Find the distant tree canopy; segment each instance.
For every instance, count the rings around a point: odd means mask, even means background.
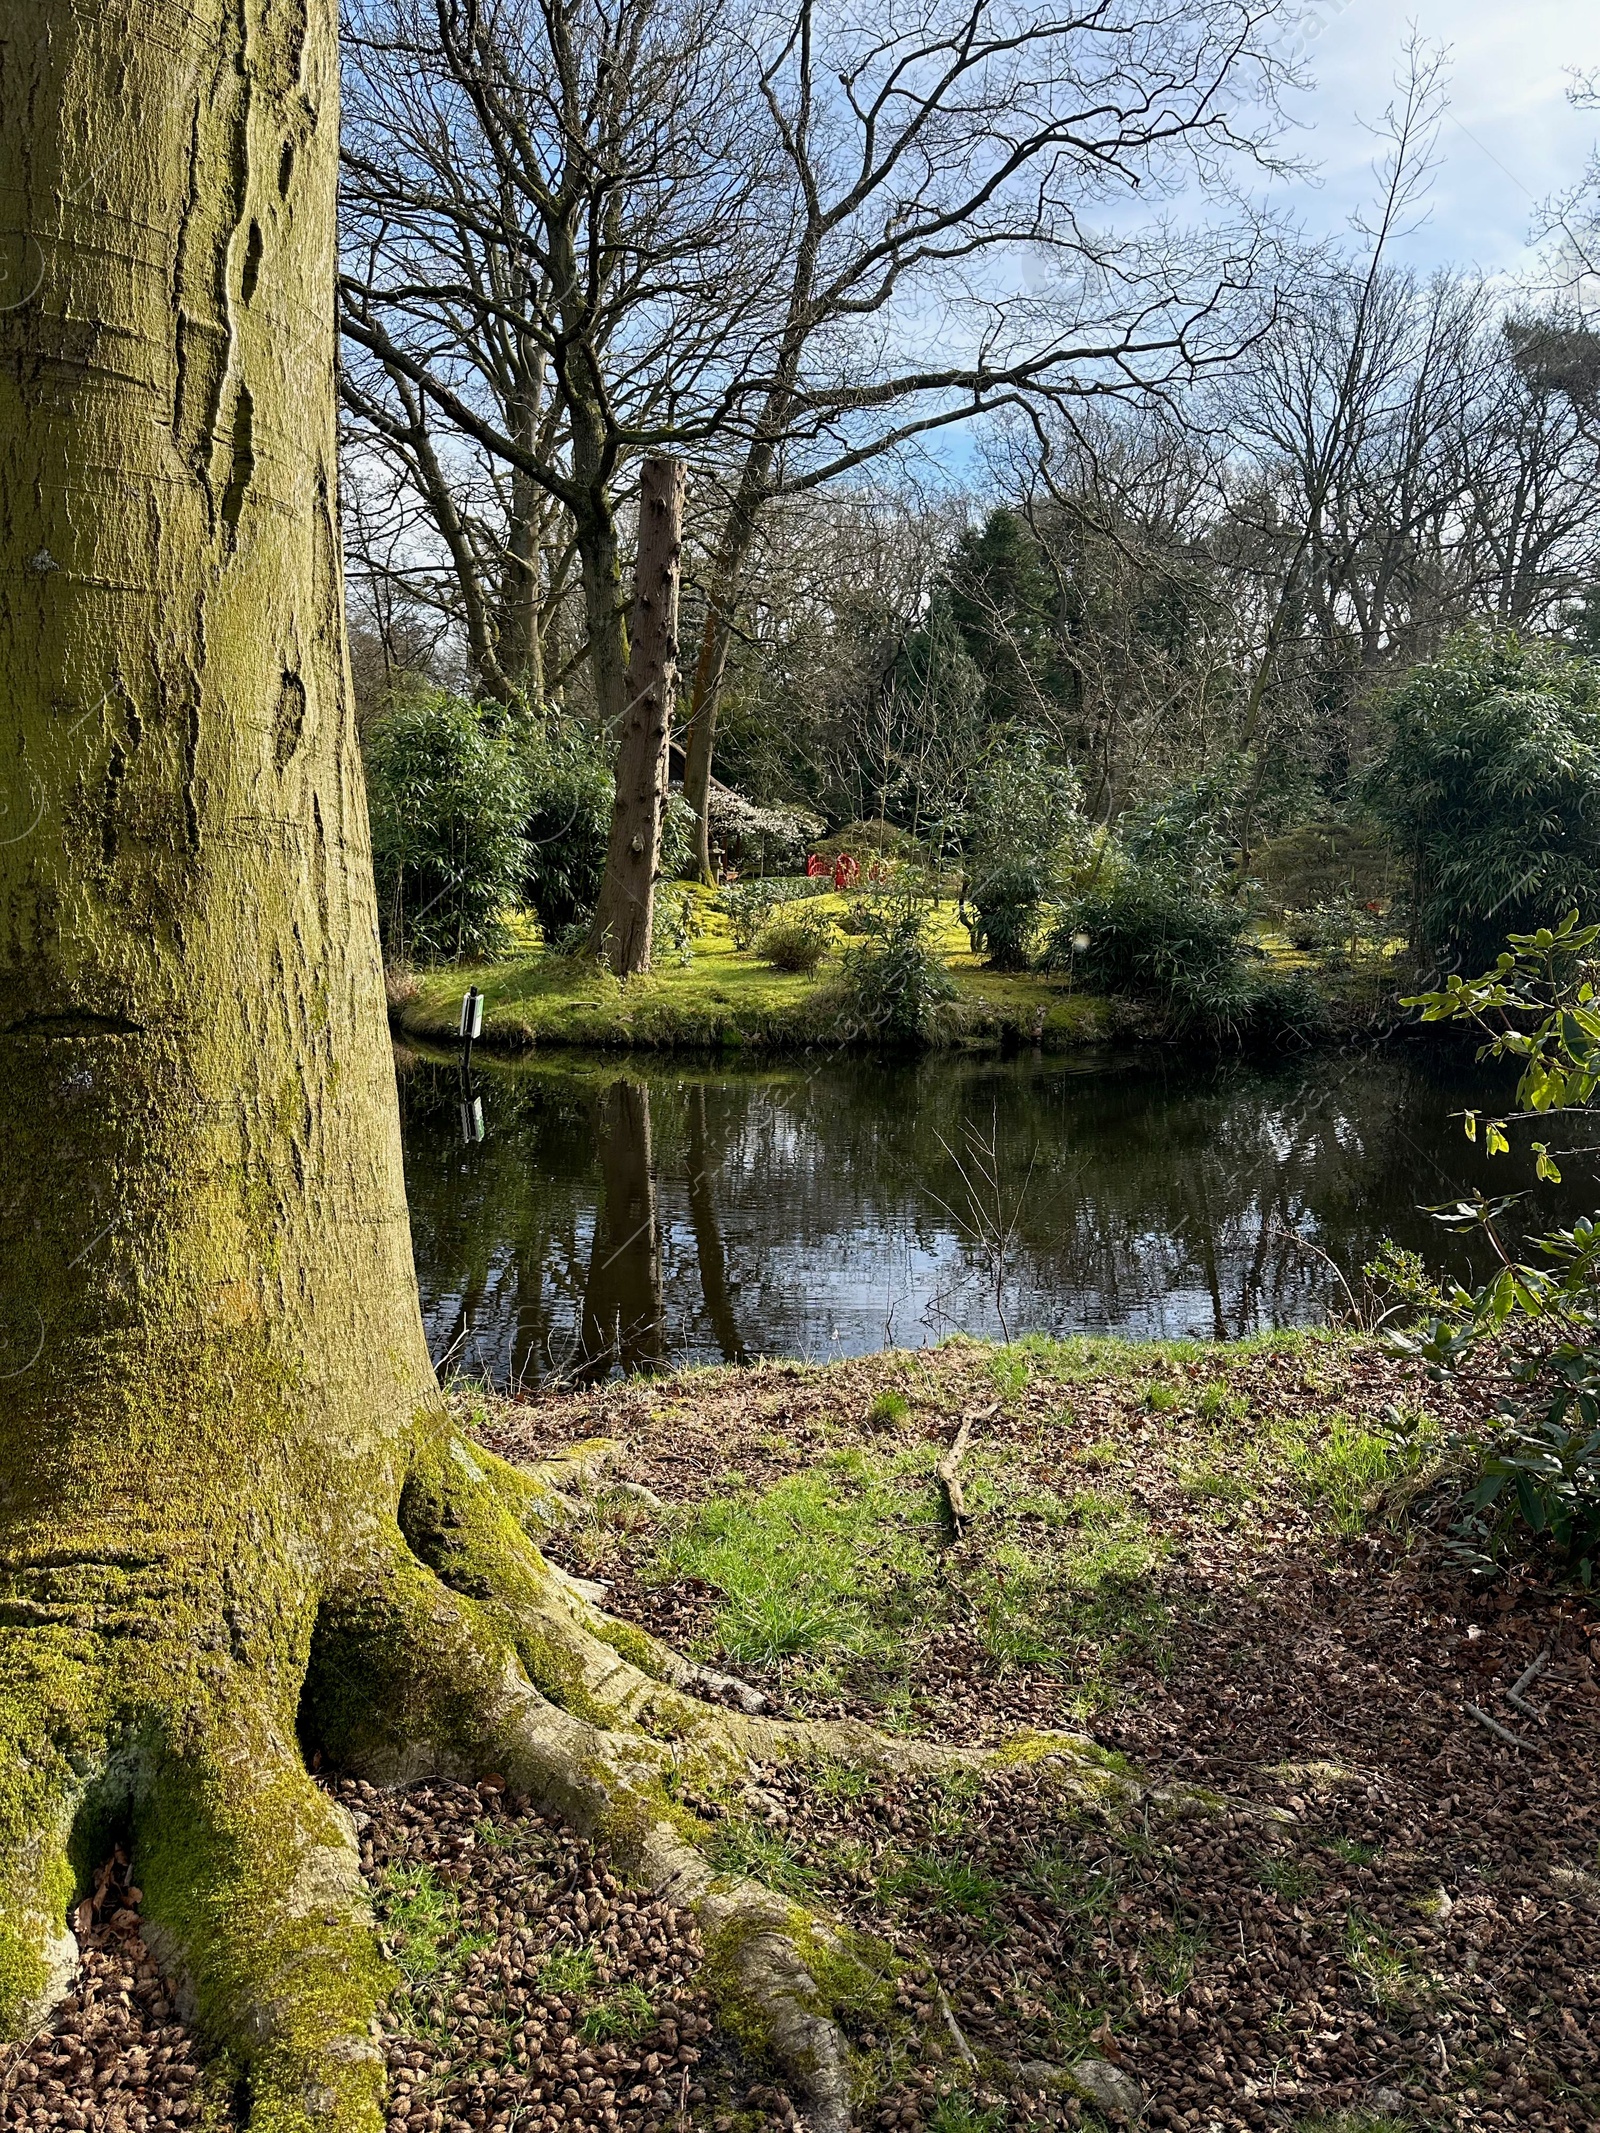
[[[1511,634],[1477,633],[1457,639],[1437,661],[1421,664],[1381,699],[1377,711],[1387,739],[1363,785],[1362,797],[1412,871],[1414,946],[1444,967],[1476,971],[1491,965],[1507,934],[1558,921],[1570,908],[1600,914],[1600,664]]]

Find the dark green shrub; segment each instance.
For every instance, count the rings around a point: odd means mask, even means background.
[[[1071,970],[1082,984],[1097,991],[1151,1001],[1166,1010],[1178,1025],[1219,1035],[1238,1034],[1249,1023],[1258,986],[1244,951],[1245,913],[1236,901],[1213,893],[1205,883],[1162,866],[1123,865],[1111,878],[1058,911],[1042,954],[1046,968]]]
[[[1029,967],[1043,903],[1049,886],[1048,874],[1038,862],[1023,858],[989,871],[968,893],[973,914],[967,926],[974,950],[985,955],[992,969],[1018,972]]]
[[[1015,971],[1028,968],[1045,899],[1083,849],[1089,833],[1080,810],[1081,789],[1075,770],[1052,757],[1042,734],[1024,730],[999,735],[972,779],[961,833],[965,873],[964,905],[972,912],[965,920],[974,950],[985,954],[992,968]]]
[[[529,799],[524,829],[528,855],[522,882],[523,898],[536,914],[546,943],[555,946],[576,927],[586,925],[598,898],[613,813],[614,779],[610,756],[599,737],[578,721],[550,718],[526,732],[519,750]]]
[[[1393,858],[1378,832],[1369,825],[1328,820],[1307,822],[1268,841],[1255,852],[1251,868],[1278,907],[1295,913],[1320,907],[1388,902],[1395,872]]]
[[[1467,1413],[1483,1415],[1455,1428],[1439,1448],[1438,1496],[1449,1509],[1451,1549],[1479,1573],[1529,1553],[1542,1553],[1587,1587],[1600,1569],[1600,1218],[1591,1216],[1532,1240],[1533,1260],[1514,1262],[1495,1238],[1499,1272],[1477,1289],[1438,1286],[1392,1251],[1379,1271],[1413,1312],[1413,1324],[1390,1337],[1397,1349],[1468,1390]],[[1600,926],[1583,926],[1574,911],[1553,928],[1512,937],[1493,970],[1474,980],[1452,976],[1445,987],[1405,1004],[1421,1007],[1425,1020],[1465,1022],[1484,1040],[1479,1056],[1522,1060],[1514,1115],[1494,1120],[1467,1113],[1467,1132],[1493,1155],[1508,1153],[1518,1132],[1546,1132],[1562,1114],[1583,1113],[1582,1132],[1600,1094],[1600,1007],[1596,1007]],[[1478,1201],[1441,1215],[1452,1227],[1478,1226],[1490,1231],[1507,1202]],[[1559,1183],[1562,1171],[1546,1140],[1530,1140],[1539,1176]],[[1580,1140],[1577,1160],[1592,1151]]]
[[[794,973],[810,973],[818,967],[832,946],[833,926],[830,917],[815,904],[793,903],[768,920],[755,941],[755,951],[759,958],[777,970]]]
[[[1328,1003],[1307,972],[1302,970],[1279,973],[1258,970],[1249,975],[1245,1010],[1239,1034],[1252,1045],[1291,1049],[1309,1045],[1326,1036],[1331,1024]]]
[[[902,894],[869,908],[871,929],[858,945],[846,951],[840,990],[841,1020],[848,1034],[897,1046],[928,1043],[937,1033],[944,1010],[958,992],[946,964],[929,939],[930,907],[914,894]]]
[[[1388,741],[1364,783],[1364,799],[1411,870],[1414,945],[1444,969],[1481,969],[1510,930],[1525,932],[1556,922],[1569,908],[1600,909],[1600,664],[1510,636],[1481,634],[1458,639],[1440,660],[1417,668],[1378,706]]]
[[[423,688],[401,698],[366,730],[363,741],[381,926],[386,953],[395,960],[451,959],[492,953],[504,945],[504,916],[516,903],[528,856],[523,831],[528,796],[518,757],[503,730],[498,707],[478,706],[438,689]]]
[[[853,822],[811,846],[811,850],[831,861],[847,853],[865,862],[870,855],[918,863],[923,857],[922,845],[912,834],[885,820]]]

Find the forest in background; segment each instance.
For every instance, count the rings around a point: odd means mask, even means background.
[[[991,962],[1015,968],[1116,922],[1204,993],[1229,982],[1218,948],[1254,878],[1308,946],[1403,937],[1428,968],[1452,968],[1587,898],[1598,862],[1593,658],[1600,640],[1600,341],[1587,316],[1594,173],[1544,210],[1549,247],[1536,285],[1406,266],[1404,241],[1423,217],[1449,85],[1442,55],[1409,44],[1376,136],[1370,202],[1341,240],[1309,243],[1248,204],[1289,153],[1277,101],[1294,76],[1268,26],[1217,0],[1169,0],[1137,21],[911,11],[872,25],[651,0],[551,17],[524,2],[360,0],[347,25],[343,311],[346,527],[353,634],[394,956],[484,953],[509,903],[532,906],[551,945],[593,947],[628,669],[627,584],[639,462],[669,452],[687,467],[677,714],[654,829],[663,877],[795,872],[828,836],[953,872]]]

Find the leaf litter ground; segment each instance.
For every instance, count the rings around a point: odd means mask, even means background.
[[[1429,1443],[1416,1385],[1371,1347],[1301,1337],[1228,1348],[1029,1343],[659,1379],[512,1404],[464,1394],[466,1419],[497,1451],[536,1460],[595,1434],[618,1439],[622,1456],[553,1556],[606,1586],[608,1607],[757,1685],[777,1710],[868,1716],[881,1725],[986,1745],[1049,1726],[1083,1731],[1157,1780],[1215,1789],[1241,1804],[1218,1813],[1087,1811],[1026,1754],[980,1779],[886,1779],[798,1769],[759,1772],[760,1814],[701,1800],[721,1862],[841,1914],[894,1949],[899,1974],[848,2019],[868,2124],[954,2133],[1096,2120],[1050,2073],[1091,2053],[1137,2079],[1151,2124],[1214,2133],[1280,2126],[1327,2133],[1386,2133],[1387,2126],[1600,2128],[1600,1612],[1530,1575],[1484,1589],[1462,1578],[1423,1529],[1392,1515]],[[406,1981],[386,2016],[394,2133],[650,2133],[673,2126],[756,2133],[796,2115],[773,2074],[716,2032],[691,1920],[621,1885],[598,1851],[499,1792],[433,1783],[382,1797],[345,1783],[384,1933]],[[4,2123],[122,2129],[224,2116],[138,1936],[136,1892],[117,1860],[103,1886],[78,1991],[0,2076]],[[952,1537],[932,1464],[964,1416],[974,1419],[964,1538]],[[1502,1694],[1540,1656],[1533,1717]],[[1409,1458],[1379,1418],[1411,1415]],[[1474,1704],[1523,1743],[1512,1747],[1469,1713]]]

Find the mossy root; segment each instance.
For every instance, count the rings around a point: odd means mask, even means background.
[[[434,1773],[472,1780],[492,1773],[608,1848],[624,1873],[696,1914],[706,1948],[707,1976],[729,2032],[784,2072],[816,2133],[845,2133],[851,2118],[848,2052],[836,2013],[884,1991],[886,1950],[866,1959],[844,1931],[757,1883],[714,1868],[714,1831],[681,1804],[686,1791],[760,1814],[759,1766],[785,1762],[935,1773],[1046,1759],[1088,1806],[1214,1807],[1206,1796],[1149,1790],[1085,1740],[1042,1734],[994,1752],[905,1739],[850,1722],[786,1721],[704,1700],[705,1676],[639,1629],[606,1618],[582,1585],[549,1565],[531,1534],[530,1496],[509,1471],[444,1428],[424,1434],[391,1518],[377,1517],[268,1669],[229,1662],[221,1633],[205,1639],[203,1668],[170,1651],[115,1687],[24,1628],[0,1637],[0,1690],[11,1689],[15,1724],[0,1716],[0,1891],[17,1946],[0,1945],[13,2034],[59,1990],[74,1951],[63,1922],[87,1861],[79,1857],[96,1798],[129,1815],[151,1941],[223,2067],[243,2079],[252,2133],[379,2133],[384,2085],[372,2029],[392,1976],[378,1954],[349,1822],[307,1774],[307,1755],[386,1785]],[[297,1714],[284,1697],[306,1651]]]
[[[252,2133],[321,2133],[380,2124],[384,2065],[370,2033],[392,1978],[378,1954],[349,1818],[309,1778],[295,1744],[242,1693],[239,1704],[219,1718],[198,1717],[177,1725],[153,1761],[134,1812],[135,1858],[144,1889],[147,1938],[164,1967],[177,1979],[199,2033],[242,2076]]]

